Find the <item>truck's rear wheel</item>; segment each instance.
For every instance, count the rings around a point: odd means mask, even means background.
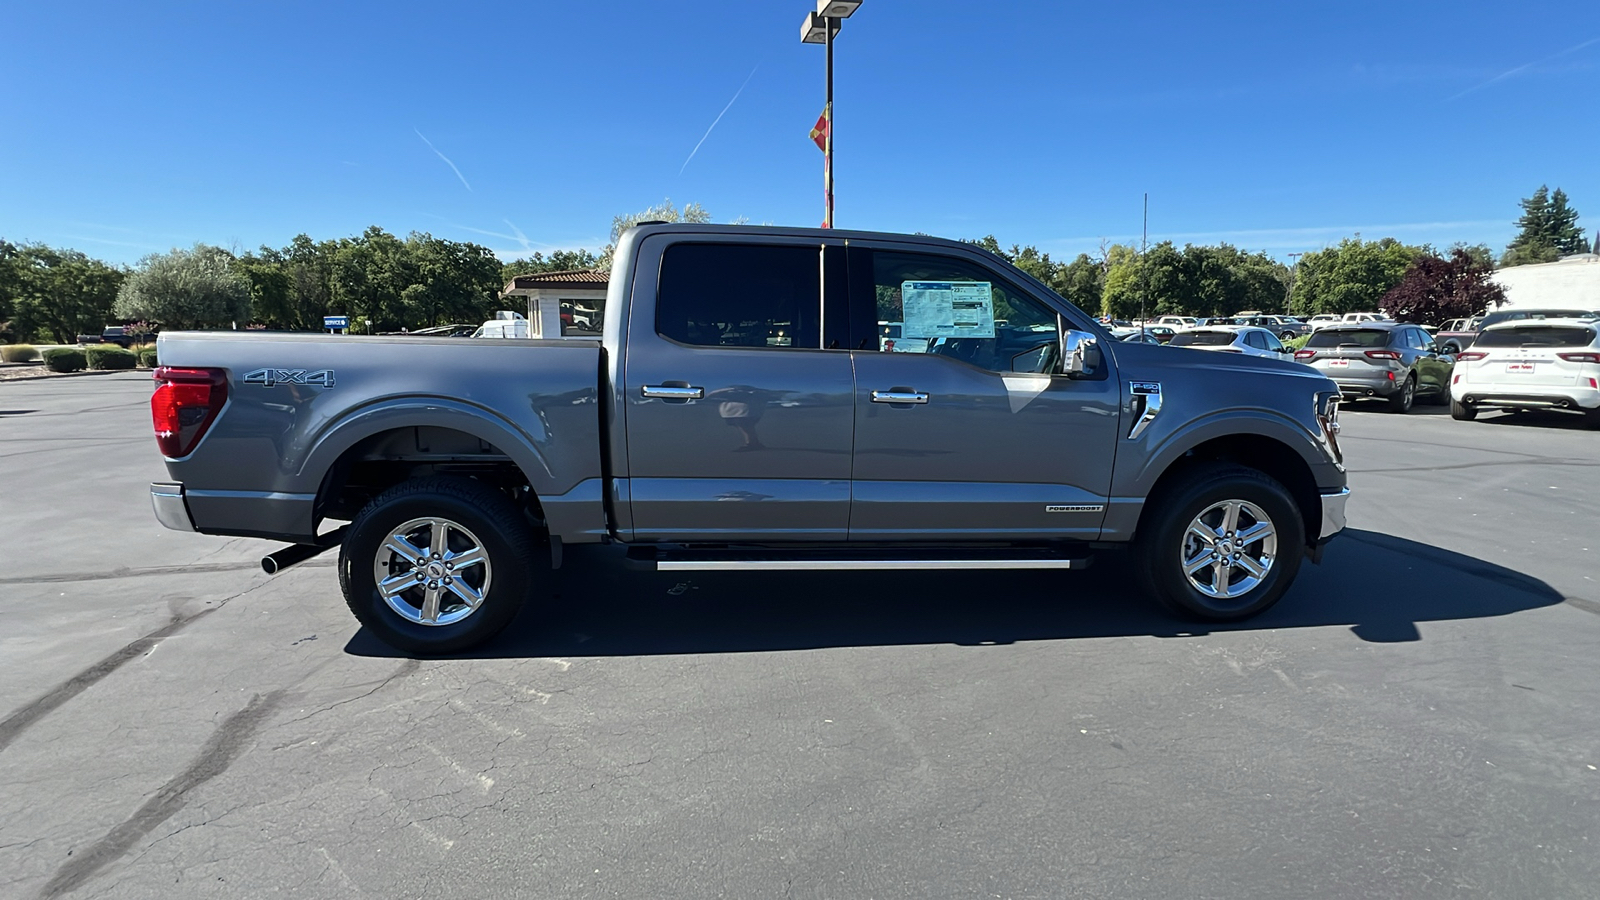
[[[1138,539],[1139,569],[1149,593],[1170,610],[1184,617],[1212,621],[1238,620],[1254,615],[1275,604],[1292,584],[1301,562],[1305,545],[1303,518],[1293,498],[1279,482],[1256,470],[1236,465],[1217,464],[1194,469],[1154,497],[1140,524]]]
[[[346,602],[360,622],[391,647],[423,655],[462,651],[490,639],[510,622],[532,587],[541,558],[534,533],[523,516],[504,494],[478,482],[465,478],[431,477],[407,481],[384,492],[368,504],[352,522],[340,552],[339,575]]]

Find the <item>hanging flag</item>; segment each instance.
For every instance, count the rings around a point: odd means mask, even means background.
[[[830,128],[831,118],[831,106],[826,106],[810,133],[810,137],[820,150],[826,152],[827,146],[827,136]]]

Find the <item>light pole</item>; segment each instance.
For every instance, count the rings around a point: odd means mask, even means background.
[[[823,227],[832,229],[834,216],[833,173],[834,126],[833,117],[833,41],[842,25],[842,20],[851,16],[864,0],[817,0],[816,11],[807,13],[802,25],[801,34],[802,43],[824,44],[826,48],[826,101],[823,117],[825,121],[824,141],[825,167],[824,179],[825,195],[825,215]]]

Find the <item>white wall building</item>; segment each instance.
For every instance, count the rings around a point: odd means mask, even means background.
[[[1523,265],[1497,270],[1492,278],[1506,290],[1507,302],[1501,309],[1520,308],[1552,308],[1600,310],[1600,254],[1576,254],[1551,263]]]
[[[516,276],[503,290],[501,298],[521,297],[526,299],[528,320],[534,338],[598,338],[602,329],[609,276],[605,272],[594,270],[571,270]]]

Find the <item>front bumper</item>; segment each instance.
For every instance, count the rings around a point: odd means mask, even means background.
[[[1346,528],[1347,524],[1346,513],[1346,506],[1350,493],[1350,488],[1346,487],[1332,493],[1321,494],[1322,525],[1318,539],[1319,544],[1325,542]]]
[[[151,497],[156,517],[161,524],[170,529],[191,532],[196,530],[184,497],[184,486],[180,483],[151,483]]]

